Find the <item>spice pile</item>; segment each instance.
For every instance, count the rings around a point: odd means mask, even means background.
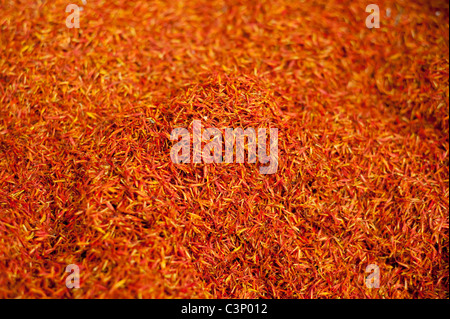
[[[87,1],[80,13],[79,28],[66,27],[68,1],[0,1],[0,298],[437,298],[449,298],[449,18],[447,1],[378,1],[380,28],[366,28],[367,1],[329,1],[267,0]],[[172,128],[192,128],[192,120],[201,120],[204,127],[278,128],[279,165],[276,174],[259,174],[260,163],[174,164],[170,158]],[[70,264],[80,266],[80,289],[67,289],[65,268]],[[380,271],[380,288],[367,289],[365,282],[367,265],[376,264]]]

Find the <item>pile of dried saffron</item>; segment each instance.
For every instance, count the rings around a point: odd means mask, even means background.
[[[380,29],[366,27],[368,1],[222,0],[124,1],[0,1],[0,298],[449,298],[449,9],[447,1],[378,1]],[[201,120],[204,127],[278,128],[279,165],[276,174],[260,175],[258,163],[172,163],[170,132],[177,127],[192,129],[192,120]],[[78,27],[68,28],[66,7],[71,3],[81,7]],[[67,288],[67,265],[79,266],[80,288]],[[379,287],[367,288],[368,265],[379,267]]]

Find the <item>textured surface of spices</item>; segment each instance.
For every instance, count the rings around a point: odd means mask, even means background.
[[[366,28],[366,1],[238,1],[198,0],[154,1],[87,1],[80,13],[80,28],[66,27],[68,1],[0,1],[0,298],[448,298],[449,280],[449,160],[449,18],[447,1],[378,1],[381,28]],[[192,121],[199,119],[205,127],[278,127],[279,166],[276,174],[260,175],[259,163],[175,164],[170,160],[170,133],[174,127],[192,128]],[[65,284],[67,264],[80,266],[80,289],[68,289]],[[365,268],[376,263],[381,275],[379,289],[367,289]]]

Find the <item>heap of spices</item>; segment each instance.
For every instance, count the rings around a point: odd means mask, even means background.
[[[366,1],[210,0],[150,1],[87,1],[79,15],[79,27],[67,28],[67,1],[1,1],[0,11],[0,298],[449,298],[449,253],[449,24],[448,1],[378,1],[380,28],[366,28]],[[178,126],[192,131],[193,120],[201,120],[205,127],[278,128],[278,165],[276,174],[259,174],[259,163],[172,163],[170,132]],[[79,288],[67,287],[68,265],[78,266]],[[379,288],[368,288],[366,269],[379,269]]]

